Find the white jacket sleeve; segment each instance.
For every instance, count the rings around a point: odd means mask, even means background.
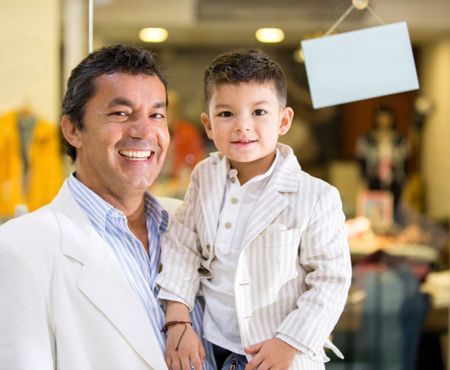
[[[40,279],[34,272],[28,261],[11,251],[0,240],[0,364],[0,368],[11,370],[46,370],[55,369],[53,337],[48,321],[47,306]]]
[[[200,279],[199,269],[201,265],[202,257],[199,251],[199,241],[195,224],[194,214],[193,210],[198,206],[198,184],[195,169],[191,178],[191,182],[187,191],[184,203],[178,208],[176,214],[169,219],[169,227],[162,240],[162,252],[161,256],[162,270],[158,275],[156,282],[166,294],[171,293],[187,304],[192,311],[194,305],[194,301],[198,291]]]

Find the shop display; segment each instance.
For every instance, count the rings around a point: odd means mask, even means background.
[[[49,202],[55,195],[62,184],[63,176],[63,163],[60,148],[60,137],[57,127],[49,122],[36,117],[31,112],[23,111],[13,111],[0,115],[0,220],[4,220],[16,215],[16,207],[22,214],[24,209],[31,211]]]

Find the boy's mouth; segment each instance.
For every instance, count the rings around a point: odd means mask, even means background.
[[[234,140],[230,142],[233,144],[250,144],[256,142],[257,142],[257,140],[247,139],[240,139],[238,140]]]

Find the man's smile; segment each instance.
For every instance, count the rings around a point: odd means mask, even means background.
[[[141,161],[148,160],[154,153],[153,151],[147,150],[141,151],[143,150],[138,151],[134,150],[119,150],[118,152],[121,156],[126,158],[127,159],[135,161]]]

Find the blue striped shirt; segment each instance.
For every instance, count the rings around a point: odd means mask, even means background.
[[[145,210],[147,218],[147,224],[149,247],[148,255],[143,245],[132,233],[128,227],[127,219],[123,212],[115,208],[98,195],[83,184],[72,175],[68,181],[69,188],[74,198],[86,214],[95,229],[112,249],[118,261],[123,273],[130,285],[141,301],[146,311],[163,354],[165,350],[165,336],[160,331],[165,321],[165,314],[157,298],[158,288],[155,283],[160,264],[161,248],[161,236],[167,229],[169,215],[150,194],[145,193]],[[203,311],[202,305],[198,301],[191,315],[194,328],[201,338],[203,337],[202,327]],[[204,364],[204,369],[214,369],[210,344],[204,341],[207,358]]]

